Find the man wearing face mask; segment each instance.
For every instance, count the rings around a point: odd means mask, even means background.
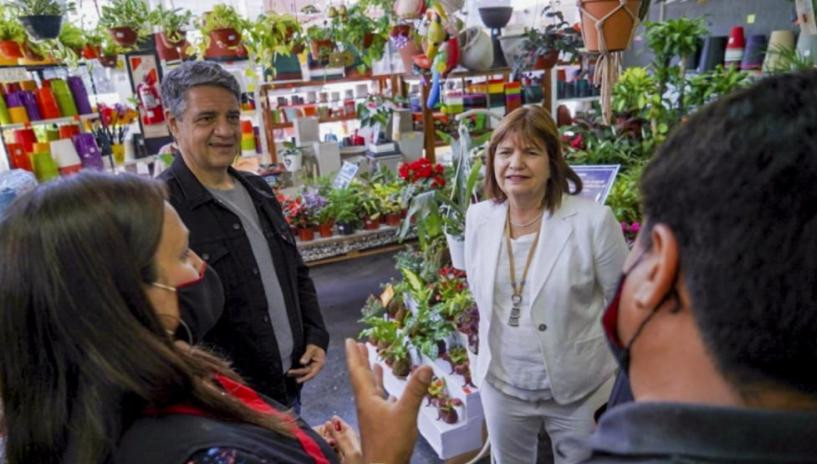
[[[314,286],[271,189],[261,177],[234,170],[231,166],[240,148],[240,89],[234,77],[215,63],[197,61],[184,63],[167,74],[162,81],[162,98],[166,108],[168,124],[180,151],[170,168],[160,176],[167,183],[171,202],[190,231],[190,246],[221,278],[225,301],[223,313],[202,340],[233,361],[233,366],[253,388],[283,404],[299,408],[301,385],[316,376],[323,366],[329,338],[320,311]],[[211,313],[181,317],[185,322],[212,319]],[[190,328],[194,339],[207,323],[199,323]],[[186,293],[184,288],[176,288],[180,300]]]
[[[668,139],[641,178],[645,224],[626,264],[618,296],[605,313],[603,323],[622,369],[628,374],[636,401],[607,410],[589,441],[592,463],[641,462],[817,462],[817,230],[817,72],[769,77],[752,87],[699,110]]]

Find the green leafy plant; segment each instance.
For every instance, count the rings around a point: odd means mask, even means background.
[[[202,16],[202,22],[200,30],[204,37],[208,37],[211,32],[217,30],[230,28],[235,29],[238,33],[242,32],[246,29],[247,21],[241,17],[234,7],[223,3],[215,4],[211,11]]]
[[[250,53],[257,61],[266,65],[271,65],[277,55],[290,55],[295,47],[303,46],[303,32],[300,24],[295,17],[288,14],[280,14],[271,12],[260,16],[254,21],[248,23],[247,32],[244,43]]]
[[[389,36],[390,24],[386,16],[376,19],[367,15],[365,5],[356,4],[348,8],[346,15],[337,14],[341,24],[338,28],[340,40],[344,44],[344,49],[354,52],[362,62],[358,69],[361,73],[372,68],[374,62],[383,57]]]
[[[392,100],[378,94],[368,96],[365,101],[356,104],[356,114],[360,122],[361,127],[378,127],[383,130],[386,129],[391,119],[395,106]]]
[[[459,130],[459,139],[452,143],[452,163],[453,167],[451,181],[449,182],[450,192],[441,203],[441,211],[443,219],[443,226],[445,233],[462,239],[465,231],[465,214],[475,198],[475,190],[483,162],[478,157],[473,163],[470,158],[471,148],[471,142],[468,129],[462,124]]]
[[[563,12],[554,10],[552,6],[546,5],[541,12],[548,22],[543,30],[535,28],[525,28],[524,37],[522,48],[524,52],[514,64],[514,69],[518,71],[526,67],[532,67],[538,58],[547,56],[556,53],[563,53],[568,56],[568,60],[572,61],[577,57],[583,43],[580,33],[564,20]]]
[[[381,352],[381,355],[387,364],[391,366],[393,374],[397,377],[402,378],[406,377],[411,372],[411,357],[409,352],[409,348],[405,339],[401,337],[398,330],[398,334],[394,342]]]
[[[337,223],[341,223],[354,225],[358,225],[360,220],[360,209],[357,192],[354,188],[345,188],[332,190],[327,197],[328,206],[332,215]]]
[[[19,45],[25,42],[27,34],[19,20],[12,16],[11,11],[0,5],[0,41],[5,41],[7,40],[17,42]]]
[[[767,55],[772,55],[776,57],[775,64],[768,72],[773,73],[799,72],[814,69],[815,65],[813,60],[809,57],[805,56],[795,49],[787,47],[777,46],[767,51]]]
[[[638,182],[641,176],[643,168],[640,165],[619,175],[611,190],[606,201],[607,205],[611,207],[616,217],[621,221],[629,223],[640,221],[641,215],[640,206],[640,201],[638,193]]]
[[[99,21],[100,26],[107,29],[121,27],[128,27],[137,32],[141,40],[149,34],[148,25],[149,11],[147,3],[143,0],[113,0],[107,5],[103,5]]]
[[[67,48],[77,52],[79,52],[86,43],[85,35],[82,29],[69,22],[63,24],[58,38],[59,42]]]
[[[34,16],[51,15],[56,16],[63,15],[67,12],[76,10],[74,2],[61,2],[57,0],[12,0],[9,4],[10,9],[15,12],[19,16]]]
[[[749,74],[731,67],[718,66],[715,70],[707,73],[703,73],[689,78],[686,83],[687,89],[685,93],[685,99],[684,106],[687,108],[697,107],[705,104],[719,96],[728,94],[749,84],[751,80]]]
[[[149,22],[160,27],[162,33],[168,42],[174,43],[179,42],[185,38],[184,32],[190,25],[192,18],[192,12],[186,9],[180,8],[165,8],[161,3],[147,15]]]
[[[359,200],[359,206],[361,215],[366,218],[375,219],[379,218],[383,211],[382,201],[379,196],[376,195],[371,188],[358,188]]]

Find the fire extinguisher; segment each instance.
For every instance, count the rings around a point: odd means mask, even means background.
[[[155,70],[146,75],[143,81],[137,87],[137,92],[140,104],[142,121],[143,125],[152,125],[164,122],[164,111],[160,95],[156,85],[157,82]]]

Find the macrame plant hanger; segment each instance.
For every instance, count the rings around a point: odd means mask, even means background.
[[[608,46],[604,31],[605,22],[620,11],[624,11],[632,19],[634,24],[629,33],[625,47],[630,44],[639,22],[637,12],[632,12],[627,4],[629,0],[619,0],[619,5],[601,18],[594,17],[584,6],[584,2],[579,2],[580,12],[593,20],[598,39],[599,53],[596,63],[593,81],[596,86],[601,86],[601,102],[603,119],[606,124],[610,123],[612,114],[611,101],[613,88],[619,79],[621,63],[621,54],[624,49],[611,50]]]

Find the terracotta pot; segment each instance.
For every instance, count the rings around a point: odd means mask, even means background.
[[[83,48],[81,53],[83,58],[88,59],[94,59],[98,58],[101,54],[101,46],[94,46],[87,43]]]
[[[374,218],[369,217],[371,218],[366,218],[364,221],[364,229],[369,230],[375,230],[379,229],[380,225],[380,217]]]
[[[116,27],[109,29],[109,33],[113,40],[118,44],[124,47],[129,47],[135,44],[138,39],[138,36],[136,31],[129,27]]]
[[[154,36],[155,49],[160,58],[165,61],[170,61],[184,59],[186,56],[185,50],[188,46],[187,40],[183,40],[176,46],[168,46],[166,41],[163,37],[163,33],[155,33]]]
[[[310,227],[311,228],[298,228],[298,236],[299,240],[304,241],[310,241],[314,240],[314,229]]]
[[[104,67],[112,68],[116,67],[118,59],[118,55],[100,55],[99,60],[100,64]]]
[[[599,35],[601,32],[607,51],[620,51],[628,48],[632,40],[636,28],[639,22],[638,15],[642,0],[627,0],[623,6],[619,0],[579,0],[583,39],[586,49],[592,52],[602,51],[602,41]]]
[[[550,69],[554,67],[558,61],[559,55],[559,50],[552,50],[545,55],[537,56],[536,60],[534,63],[533,69],[542,70],[546,69]]]
[[[389,214],[385,215],[385,221],[387,225],[392,226],[398,226],[400,225],[402,221],[402,217],[400,213],[391,213],[393,214]]]
[[[163,32],[158,33],[159,38],[165,47],[174,49],[182,46],[186,41],[186,31],[177,31],[177,35],[180,39],[176,41],[169,40]]]
[[[241,41],[241,34],[233,28],[223,28],[221,29],[217,29],[210,32],[210,38],[220,46],[218,47],[226,48],[237,47]]]
[[[321,54],[321,50],[326,49],[330,51],[334,50],[335,46],[333,41],[328,39],[324,39],[320,40],[310,40],[310,52],[314,61],[320,61]]]
[[[328,223],[321,224],[317,227],[319,227],[319,232],[320,236],[325,238],[333,236],[333,228],[332,230],[333,224],[330,222],[326,222]]]
[[[22,51],[19,43],[11,40],[0,41],[0,55],[1,55],[9,59],[19,58],[23,57]]]

